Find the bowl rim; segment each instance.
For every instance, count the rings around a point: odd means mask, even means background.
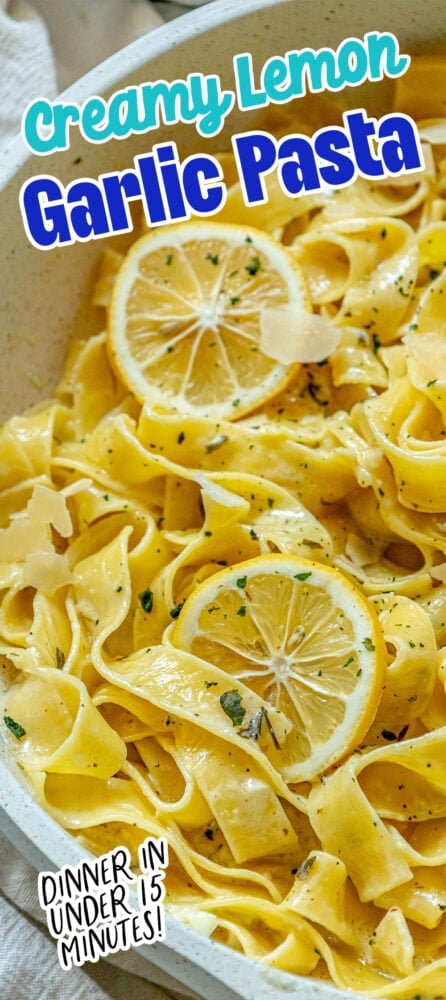
[[[313,1000],[365,1000],[365,995],[339,989],[332,983],[274,969],[229,948],[201,934],[166,911],[166,936],[164,941],[138,947],[137,952],[154,965],[206,1000],[259,1000],[308,1000],[309,989]],[[0,831],[37,871],[56,871],[67,865],[73,866],[94,856],[39,805],[15,761],[11,758],[5,743],[1,737],[0,742]],[[133,903],[135,909],[139,909],[136,896]],[[44,910],[41,921],[45,925]]]
[[[201,935],[174,917],[166,913],[166,938],[165,943],[142,947],[137,950],[154,965],[176,978],[205,999],[212,995],[212,1000],[259,1000],[279,1000],[282,996],[291,1000],[308,1000],[309,991],[313,1000],[365,1000],[365,995],[339,989],[332,983],[272,969]],[[89,97],[111,90],[126,76],[206,31],[217,28],[258,11],[291,5],[296,0],[243,0],[242,10],[239,0],[213,0],[158,26],[108,57],[56,96],[80,104]],[[37,803],[18,768],[0,738],[0,830],[34,867],[41,870],[56,870],[67,864],[76,864],[90,854]],[[0,194],[20,170],[32,159],[45,163],[45,157],[36,157],[26,146],[19,132],[0,152]],[[229,980],[237,985],[236,992],[224,984]],[[181,969],[175,966],[175,954]]]
[[[147,63],[166,54],[178,45],[190,41],[193,37],[259,10],[292,4],[295,0],[243,0],[243,7],[241,11],[239,0],[208,0],[208,2],[152,29],[126,46],[112,54],[77,80],[51,100],[56,101],[62,99],[80,104],[90,97],[99,95],[105,90],[110,90],[131,72],[143,67]],[[0,150],[0,194],[18,171],[33,157],[45,164],[46,156],[35,155],[25,146],[20,130],[15,137]]]

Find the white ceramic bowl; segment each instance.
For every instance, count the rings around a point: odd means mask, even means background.
[[[32,174],[49,173],[65,183],[79,176],[97,177],[101,172],[129,167],[135,154],[149,151],[154,142],[174,138],[187,153],[204,147],[193,126],[180,125],[140,137],[94,145],[87,143],[73,130],[70,150],[45,157],[30,156],[19,138],[0,162],[0,339],[3,363],[0,367],[0,417],[19,412],[51,392],[57,382],[69,336],[81,327],[90,330],[93,322],[88,307],[94,263],[108,243],[118,248],[127,241],[120,237],[43,252],[28,244],[20,215],[18,197],[21,185]],[[107,60],[67,91],[65,97],[78,103],[95,94],[106,97],[120,88],[150,80],[183,78],[192,70],[220,74],[223,86],[232,84],[232,57],[239,52],[252,51],[257,68],[271,56],[296,48],[329,46],[334,49],[346,36],[362,37],[366,31],[393,31],[404,53],[446,50],[446,22],[443,0],[376,1],[371,5],[345,0],[330,4],[330,0],[242,0],[218,0],[210,5],[153,32]],[[146,948],[147,958],[203,997],[215,1000],[273,1000],[310,997],[319,1000],[348,997],[326,984],[271,971],[195,934],[174,920],[168,918],[166,943]],[[73,838],[58,827],[34,802],[19,771],[0,744],[1,827],[37,868],[44,869],[78,863],[85,854]],[[390,83],[386,82],[343,91],[346,106],[385,110]],[[213,141],[207,140],[209,150],[227,147],[231,133],[249,128],[249,116],[232,111],[224,131]]]

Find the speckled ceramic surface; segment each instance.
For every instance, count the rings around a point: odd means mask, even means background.
[[[50,394],[58,378],[68,338],[75,329],[89,330],[98,322],[87,306],[95,262],[107,244],[120,248],[124,241],[121,236],[43,253],[27,243],[19,211],[18,194],[23,181],[32,174],[48,173],[66,182],[80,176],[97,177],[100,172],[127,167],[135,154],[150,150],[155,134],[90,146],[74,131],[70,150],[45,157],[28,156],[20,138],[0,161],[0,341],[3,349],[0,370],[0,417],[17,412]],[[409,0],[375,0],[374,5],[345,0],[331,4],[329,0],[219,0],[154,32],[106,61],[66,93],[78,103],[95,94],[108,95],[118,88],[151,80],[184,77],[193,69],[220,74],[223,85],[232,81],[232,57],[239,52],[252,51],[256,67],[268,58],[292,48],[329,46],[334,48],[348,35],[362,37],[367,30],[394,31],[404,52],[414,53],[446,49],[446,20],[443,0],[428,0],[423,4]],[[237,996],[249,1000],[310,997],[321,1000],[344,996],[333,987],[265,969],[168,920],[167,943],[147,949],[147,957],[205,998],[232,1000]],[[77,843],[36,806],[4,748],[0,748],[0,811],[4,830],[38,869],[79,862],[82,854]],[[351,87],[345,95],[351,107],[365,106],[369,112],[386,105],[388,82],[371,86],[366,93]],[[229,131],[249,128],[249,116],[233,112],[224,130],[208,148],[221,149],[228,145]],[[176,126],[174,136],[182,151],[193,152],[203,144],[192,126]],[[157,131],[156,141],[173,137],[172,128]],[[236,993],[223,983],[237,984]]]

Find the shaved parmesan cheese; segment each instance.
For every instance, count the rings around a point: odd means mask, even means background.
[[[53,548],[49,535],[47,525],[34,523],[26,517],[13,519],[7,528],[0,530],[0,560],[19,562],[24,560],[28,553],[52,552]]]
[[[273,308],[266,308],[262,310],[260,321],[261,336],[260,341],[260,349],[266,355],[284,364],[318,362],[326,359],[336,348],[340,342],[341,331],[319,315],[310,313],[293,305],[284,305]]]
[[[43,523],[51,523],[57,532],[63,537],[67,537],[72,534],[72,524],[65,497],[60,493],[45,486],[41,485],[36,485],[34,489],[33,494],[27,506],[28,515],[30,519],[38,524]]]
[[[48,595],[52,595],[56,590],[72,582],[73,577],[70,571],[66,557],[53,552],[34,552],[26,556],[23,579],[24,586],[30,586]]]
[[[69,537],[73,530],[71,518],[67,506],[64,494],[41,484],[36,484],[26,509],[11,515],[11,523],[15,521],[20,522],[22,531],[26,521],[34,525],[35,530],[40,529],[42,525],[52,524],[56,531],[63,537]]]
[[[34,587],[47,594],[51,594],[60,587],[70,583],[72,579],[66,557],[57,553],[52,542],[50,524],[64,538],[71,535],[73,528],[65,496],[60,492],[37,483],[25,509],[13,515],[7,528],[0,530],[0,560],[16,563],[24,563],[22,585]],[[89,481],[84,479],[82,489]]]

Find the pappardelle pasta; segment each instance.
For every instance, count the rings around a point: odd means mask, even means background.
[[[319,979],[374,997],[432,1000],[446,995],[446,130],[435,109],[435,93],[445,85],[444,61],[421,61],[413,66],[411,90],[396,91],[400,109],[412,113],[411,95],[425,89],[421,134],[426,167],[419,175],[372,183],[361,178],[338,192],[286,197],[271,174],[266,205],[247,210],[235,178],[222,213],[211,223],[189,223],[142,236],[126,258],[107,250],[95,286],[94,307],[107,311],[107,331],[73,343],[55,398],[9,420],[1,429],[0,634],[3,734],[43,808],[95,854],[125,844],[136,860],[138,845],[148,834],[168,838],[170,863],[166,874],[167,910],[189,926],[274,968]],[[231,154],[221,154],[225,175],[231,179]]]

